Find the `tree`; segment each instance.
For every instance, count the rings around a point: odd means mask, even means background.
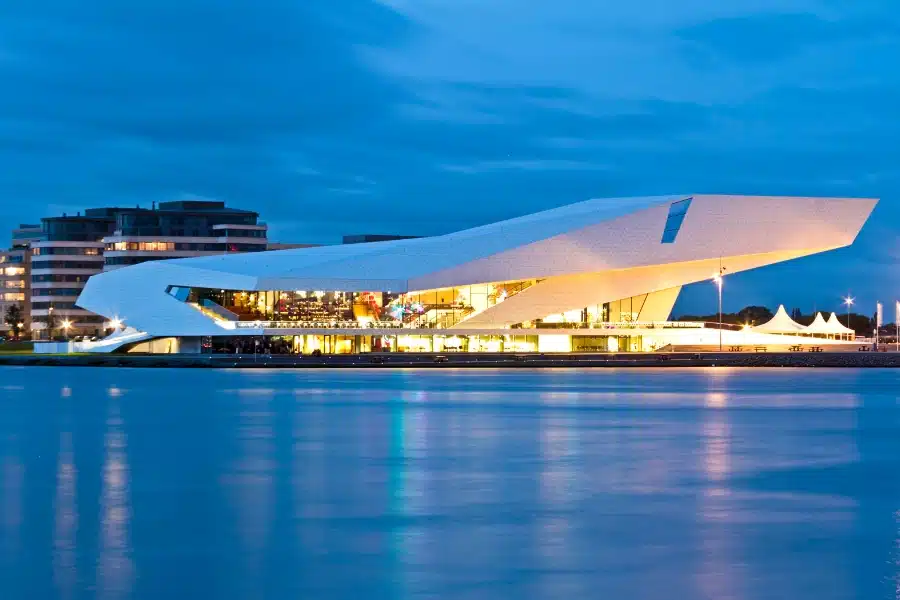
[[[738,318],[741,323],[747,323],[751,325],[759,325],[768,321],[775,315],[766,307],[760,306],[747,306],[738,312]]]
[[[45,322],[48,336],[48,339],[52,340],[54,336],[54,332],[58,327],[58,319],[51,306],[48,312],[48,314]]]
[[[21,335],[21,331],[23,326],[23,316],[21,307],[17,304],[12,304],[7,309],[4,316],[4,321],[9,327],[12,334],[15,339],[19,339]]]

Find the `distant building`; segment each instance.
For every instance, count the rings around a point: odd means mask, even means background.
[[[7,336],[13,332],[14,327],[6,322],[6,315],[11,306],[19,306],[21,317],[21,326],[19,330],[26,333],[30,330],[30,271],[31,257],[30,244],[41,239],[41,227],[37,225],[23,225],[13,230],[12,235],[12,245],[9,250],[0,252],[0,336]]]
[[[82,335],[95,335],[103,332],[109,320],[76,306],[78,296],[89,278],[98,273],[154,260],[266,250],[267,244],[267,226],[259,221],[257,212],[227,208],[222,201],[175,201],[160,203],[158,208],[102,208],[86,210],[83,214],[43,218],[40,238],[32,243],[32,258],[30,313],[34,337],[50,337],[47,327],[48,319],[55,322],[53,334]]]
[[[239,252],[251,252],[267,250],[267,226],[259,221],[258,212],[227,208],[224,202],[212,201],[175,201],[160,203],[159,208],[123,210],[117,214],[115,230],[103,238],[106,271],[153,260],[202,256]]]
[[[36,340],[63,332],[73,335],[100,334],[104,328],[105,318],[77,307],[75,303],[89,277],[103,270],[103,237],[114,232],[117,211],[125,209],[111,208],[89,209],[82,214],[42,218],[42,239],[31,243],[30,310],[32,335]],[[48,322],[53,324],[53,332],[49,331]]]
[[[12,239],[11,248],[30,248],[31,244],[43,239],[42,225],[38,224],[21,224],[16,228],[12,230]]]
[[[298,249],[318,247],[321,245],[317,244],[289,243],[268,242],[266,250],[272,251],[279,250]]]
[[[409,239],[415,239],[421,236],[384,235],[382,234],[360,234],[356,235],[344,235],[342,242],[344,244],[350,244],[365,243],[389,241]]]

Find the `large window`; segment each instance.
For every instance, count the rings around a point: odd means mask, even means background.
[[[672,203],[670,206],[669,211],[662,237],[661,243],[674,243],[682,225],[684,219],[691,203],[691,198]]]
[[[106,244],[106,251],[131,251],[154,252],[159,252],[174,251],[176,247],[175,242],[167,241],[153,241],[131,242],[121,241]]]
[[[85,282],[89,279],[90,275],[58,274],[38,274],[30,276],[33,283],[56,282],[77,283],[81,283]]]
[[[219,236],[245,238],[266,238],[266,230],[230,229],[225,229],[214,232]]]
[[[68,296],[75,297],[79,296],[82,290],[81,288],[48,288],[44,289],[33,289],[32,293],[33,297],[56,296]]]
[[[51,269],[82,269],[99,271],[103,263],[99,261],[57,260],[41,260],[33,262],[32,270]]]
[[[76,306],[74,301],[40,301],[31,303],[31,308],[37,310],[45,310],[51,308],[55,310],[60,309],[66,309],[75,308]]]
[[[36,247],[32,248],[32,254],[35,256],[60,255],[77,255],[96,256],[101,254],[100,248],[94,247],[73,247],[52,246],[48,247]]]

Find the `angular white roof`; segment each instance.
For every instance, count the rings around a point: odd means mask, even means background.
[[[753,328],[754,331],[762,333],[773,333],[794,334],[804,331],[804,327],[792,319],[787,313],[783,305],[779,305],[778,309],[772,319],[765,323]]]
[[[596,199],[449,234],[425,238],[148,262],[92,276],[77,301],[78,306],[110,318],[117,317],[139,330],[156,335],[214,335],[222,333],[208,317],[165,292],[170,286],[239,290],[315,290],[411,292],[498,282],[538,280],[534,285],[466,319],[460,325],[483,328],[502,327],[553,314],[656,291],[673,290],[672,303],[680,286],[709,279],[721,264],[729,274],[850,245],[878,201],[870,199],[708,195],[671,195],[646,197]],[[803,328],[783,314],[757,330],[795,333]],[[460,207],[475,212],[477,207],[461,202]]]

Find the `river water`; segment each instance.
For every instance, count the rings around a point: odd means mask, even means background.
[[[712,599],[900,599],[900,370],[697,369],[511,371],[449,370],[230,371],[57,368],[0,368],[0,598],[281,599],[383,598]]]

